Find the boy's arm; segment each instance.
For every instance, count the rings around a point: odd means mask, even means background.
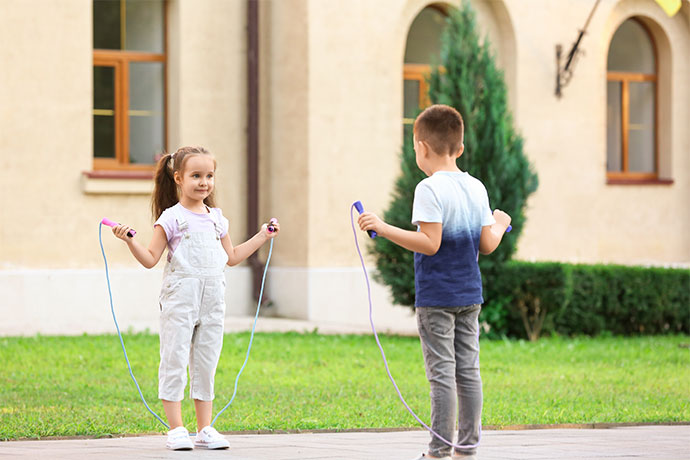
[[[506,213],[500,210],[496,209],[493,214],[496,221],[494,224],[482,227],[479,248],[479,252],[484,255],[487,255],[493,252],[499,245],[511,221],[511,217]]]
[[[440,246],[442,237],[442,223],[436,223],[420,222],[420,232],[405,230],[383,222],[379,217],[372,213],[368,212],[364,212],[359,217],[358,222],[361,229],[365,231],[370,230],[376,231],[378,235],[391,241],[406,249],[416,252],[431,256],[437,252]]]

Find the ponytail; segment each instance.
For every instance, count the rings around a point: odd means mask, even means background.
[[[187,155],[212,155],[207,150],[202,147],[182,147],[172,154],[166,154],[162,156],[158,162],[154,178],[154,188],[151,205],[154,221],[157,220],[164,211],[178,203],[179,199],[178,195],[177,184],[174,179],[175,172],[183,172],[183,168]],[[215,189],[203,202],[210,207],[215,207]]]
[[[176,204],[179,200],[177,190],[177,185],[174,179],[174,170],[172,164],[174,161],[174,154],[167,153],[161,157],[158,162],[154,178],[154,188],[151,205],[154,221],[158,219],[164,210]]]

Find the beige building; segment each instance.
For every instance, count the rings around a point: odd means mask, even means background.
[[[423,74],[437,45],[440,19],[452,4],[417,0],[171,0],[167,1],[3,0],[0,4],[0,187],[0,334],[113,332],[97,227],[102,216],[131,224],[145,245],[151,236],[150,198],[152,165],[156,154],[189,144],[206,146],[218,159],[217,198],[230,223],[233,243],[245,240],[248,215],[248,126],[258,116],[258,215],[261,223],[278,216],[282,226],[268,274],[267,289],[277,316],[343,324],[367,324],[366,291],[349,223],[350,203],[360,199],[369,210],[382,212],[388,204],[399,161],[406,112],[423,101]],[[517,256],[524,260],[689,266],[690,257],[690,3],[684,0],[681,10],[671,18],[652,0],[601,0],[590,20],[569,83],[556,96],[557,44],[567,53],[591,12],[596,0],[472,0],[481,29],[489,38],[505,75],[516,126],[525,139],[525,150],[539,176],[540,188],[531,198]],[[122,328],[157,330],[157,300],[163,262],[151,271],[138,266],[124,245],[104,226],[103,243],[109,259],[116,308]],[[251,270],[247,265],[228,269],[228,318],[253,314]],[[375,319],[382,328],[413,324],[408,310],[391,305],[385,286],[374,286]],[[248,38],[247,29],[258,37],[258,78],[249,81]],[[248,86],[257,81],[258,104],[252,104]],[[258,20],[250,20],[251,5],[258,5]]]

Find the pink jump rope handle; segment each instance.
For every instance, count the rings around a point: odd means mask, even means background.
[[[118,223],[112,221],[107,218],[103,218],[101,222],[101,223],[109,226],[112,227],[119,225]],[[132,237],[136,234],[136,230],[131,229],[127,234],[127,236]]]
[[[276,218],[271,218],[268,224],[267,229],[270,233],[272,233],[276,231],[274,224],[278,222],[278,219]]]

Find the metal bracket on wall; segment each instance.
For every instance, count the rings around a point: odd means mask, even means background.
[[[560,98],[562,95],[562,90],[571,80],[576,60],[579,55],[585,52],[579,48],[581,41],[586,31],[590,21],[600,1],[601,0],[596,0],[596,1],[582,30],[580,30],[577,38],[567,55],[567,59],[564,66],[562,66],[563,50],[562,45],[558,44],[556,46],[556,68],[557,70],[555,95]]]

